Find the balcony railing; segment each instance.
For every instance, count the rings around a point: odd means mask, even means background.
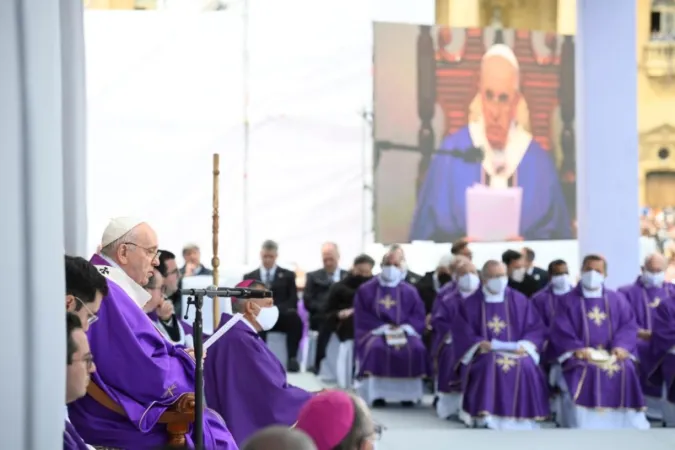
[[[671,77],[675,76],[675,39],[669,40],[653,40],[647,43],[643,50],[643,67],[649,77],[658,78]]]

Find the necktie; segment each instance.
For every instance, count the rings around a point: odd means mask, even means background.
[[[272,283],[271,270],[268,269],[266,272],[266,287],[268,288],[270,287]]]

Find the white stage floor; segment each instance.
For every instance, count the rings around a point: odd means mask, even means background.
[[[549,428],[537,431],[515,432],[498,432],[486,430],[466,429],[462,424],[438,419],[431,408],[429,397],[423,406],[409,409],[396,406],[391,406],[384,409],[375,409],[373,413],[377,422],[387,427],[382,439],[377,446],[377,450],[537,450],[675,450],[675,429],[655,428],[648,431],[584,431]],[[289,374],[289,382],[309,390],[319,390],[325,387],[314,375],[307,373],[301,374]]]

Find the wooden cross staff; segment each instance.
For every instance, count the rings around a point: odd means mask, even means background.
[[[219,154],[215,153],[213,156],[213,196],[212,231],[212,248],[213,254],[211,262],[213,269],[213,286],[219,286],[219,264],[218,249],[219,241],[218,242],[219,229]],[[219,301],[217,297],[213,299],[213,330],[215,331],[219,323],[220,315]]]

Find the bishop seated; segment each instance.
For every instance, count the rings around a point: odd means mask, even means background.
[[[273,328],[279,317],[279,311],[272,298],[260,299],[244,299],[232,298],[232,309],[241,319],[237,322],[220,338],[211,345],[204,363],[205,395],[207,404],[218,412],[225,420],[237,444],[241,445],[256,432],[268,426],[277,425],[291,426],[297,421],[299,410],[314,395],[288,383],[283,365],[271,351],[260,336],[258,332],[267,331]],[[265,289],[263,282],[245,280],[236,286],[257,289]],[[227,314],[222,314],[220,321],[220,328],[232,320],[239,320]]]
[[[154,268],[153,275],[149,279],[144,288],[151,296],[150,300],[144,305],[143,309],[159,332],[168,340],[174,344],[192,348],[193,346],[192,328],[187,325],[175,314],[173,303],[165,297],[164,278],[159,268]]]
[[[661,302],[668,301],[675,293],[675,286],[665,282],[665,272],[667,261],[663,255],[656,253],[646,257],[642,269],[642,273],[635,282],[619,289],[628,301],[635,316],[638,328],[637,335],[637,356],[640,363],[638,367],[641,382],[641,386],[647,408],[647,416],[657,420],[662,418],[662,397],[664,385],[664,380],[655,376],[659,371],[654,369],[664,355],[655,352],[651,342],[653,318],[656,309]]]
[[[603,287],[608,265],[603,257],[590,254],[583,259],[581,281],[558,305],[550,335],[550,341],[555,355],[562,367],[562,376],[559,382],[563,395],[562,415],[564,423],[571,427],[590,429],[602,429],[625,428],[648,429],[649,425],[644,412],[645,403],[635,362],[638,333],[638,328],[633,311],[623,295]]]
[[[453,345],[453,337],[451,328],[458,310],[465,299],[474,294],[480,285],[480,280],[475,266],[469,259],[458,256],[461,262],[456,265],[454,273],[457,279],[456,288],[439,296],[436,300],[433,308],[431,322],[433,335],[431,350],[433,357],[437,397],[436,410],[439,417],[445,419],[459,415],[462,401],[462,383],[461,374],[456,369],[458,361]]]
[[[195,390],[195,360],[191,351],[175,346],[159,333],[142,309],[152,296],[143,289],[158,262],[157,235],[146,222],[130,218],[118,218],[112,220],[103,234],[101,254],[94,255],[91,261],[107,279],[108,293],[101,303],[99,319],[87,332],[97,370],[92,376],[87,396],[69,405],[69,418],[86,442],[96,446],[139,450],[154,449],[170,440],[167,425],[161,422],[164,412],[178,404],[182,404]],[[204,415],[204,448],[231,450],[237,447],[221,418],[208,408]],[[181,424],[179,439],[189,446],[194,446],[190,428]]]
[[[545,338],[546,330],[542,321],[529,299],[519,292],[507,287],[506,265],[492,259],[484,265],[481,272],[483,287],[465,299],[459,307],[451,328],[453,342],[464,384],[462,419],[469,425],[498,429],[535,429],[549,416],[548,391],[544,375],[539,366],[540,352]]]
[[[354,317],[357,383],[358,392],[370,405],[383,406],[387,400],[402,402],[406,405],[412,405],[423,397],[423,379],[428,376],[428,357],[422,338],[425,327],[425,307],[415,287],[404,281],[403,262],[399,252],[389,252],[383,257],[381,274],[373,279],[361,285],[356,292],[354,300]]]

